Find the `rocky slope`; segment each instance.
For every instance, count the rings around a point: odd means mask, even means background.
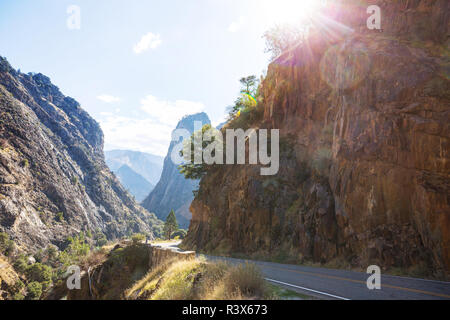
[[[14,70],[4,58],[0,59],[0,230],[8,233],[20,248],[29,251],[47,247],[51,243],[61,246],[67,237],[78,233],[83,230],[102,231],[111,239],[135,232],[152,232],[152,227],[160,222],[136,203],[106,166],[103,153],[103,134],[99,126],[80,106],[74,99],[65,96],[50,82],[49,78],[41,74],[23,74]]]
[[[172,142],[170,146],[164,162],[163,172],[160,180],[154,189],[146,199],[142,202],[142,206],[151,212],[154,212],[160,219],[165,220],[172,209],[175,211],[178,222],[181,228],[188,228],[191,217],[189,207],[194,197],[192,192],[198,188],[198,181],[186,180],[183,175],[179,173],[178,166],[173,163],[170,157],[175,146],[179,142]],[[208,116],[204,113],[198,113],[198,114],[187,116],[182,119],[175,129],[186,129],[192,133],[194,129],[194,121],[200,121],[205,125],[210,123]]]
[[[305,42],[284,53],[271,64],[261,88],[265,120],[251,126],[281,129],[281,169],[277,176],[263,178],[255,166],[225,166],[211,170],[201,182],[199,194],[191,205],[193,217],[184,247],[224,253],[239,252],[256,255],[275,256],[298,263],[306,260],[325,263],[332,261],[364,268],[376,263],[385,269],[394,267],[418,269],[429,275],[443,277],[450,275],[450,181],[449,150],[450,143],[449,20],[448,1],[404,1],[394,3],[383,1],[338,1],[325,12],[326,17],[318,20]],[[382,11],[382,30],[368,30],[366,7],[378,4]]]
[[[13,300],[14,296],[12,292],[16,283],[21,279],[19,275],[14,269],[12,265],[9,263],[8,258],[0,254],[0,300]]]

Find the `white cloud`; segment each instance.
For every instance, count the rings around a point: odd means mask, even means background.
[[[133,47],[133,51],[137,54],[141,54],[149,49],[154,49],[158,47],[162,43],[161,36],[158,34],[154,34],[150,32],[142,36],[141,40]]]
[[[245,18],[242,16],[241,16],[238,21],[235,21],[231,23],[228,29],[228,31],[234,33],[240,30],[242,26],[243,26],[245,22]]]
[[[105,149],[110,150],[114,149],[131,150],[135,150],[165,156],[171,139],[171,133],[174,128],[164,125],[159,124],[151,119],[138,119],[127,117],[119,116],[112,114],[103,114],[103,118],[100,122],[100,124],[105,136]]]
[[[148,95],[148,96],[141,100],[141,110],[143,111],[153,119],[159,123],[161,123],[172,126],[176,126],[179,120],[185,115],[197,113],[202,111],[206,108],[202,103],[183,100],[178,100],[171,102],[172,101],[160,100],[152,95]]]
[[[106,103],[110,103],[119,102],[120,100],[120,98],[105,94],[102,95],[98,96],[97,95],[97,100],[98,99]]]
[[[117,115],[112,112],[105,112],[101,113],[101,120],[99,121],[105,136],[105,149],[109,150],[114,149],[118,149],[135,150],[165,156],[171,141],[171,134],[182,117],[186,115],[200,112],[205,109],[202,103],[180,100],[172,102],[158,99],[150,95],[141,100],[141,109],[147,117],[134,118]]]

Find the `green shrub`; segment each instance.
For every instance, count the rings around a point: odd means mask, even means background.
[[[29,161],[26,159],[25,159],[20,162],[20,166],[24,168],[29,167]]]
[[[24,300],[24,298],[25,298],[23,294],[19,293],[17,293],[13,295],[13,300],[18,301]]]
[[[72,185],[77,185],[78,183],[78,177],[74,176],[71,178],[71,181]]]
[[[27,289],[28,293],[27,298],[33,300],[39,300],[42,294],[42,285],[38,282],[35,281],[28,284]]]
[[[33,256],[37,262],[42,262],[44,258],[44,253],[42,249],[39,249]]]
[[[42,283],[47,282],[52,280],[52,276],[53,272],[52,268],[48,266],[41,263],[35,263],[27,268],[26,273],[28,280]]]
[[[49,262],[53,262],[58,258],[59,252],[58,248],[57,247],[53,245],[49,245],[46,250],[46,252],[45,254]]]
[[[181,229],[172,233],[172,238],[175,239],[177,238],[177,240],[179,239],[183,239],[185,238],[187,234],[186,230]]]
[[[103,237],[97,240],[96,245],[99,247],[105,246],[108,242],[107,238],[106,237],[106,236]]]
[[[79,236],[81,237],[75,236],[77,237],[70,237],[66,240],[70,243],[69,244],[66,249],[59,254],[58,260],[66,267],[79,262],[83,258],[88,255],[90,251],[90,247],[84,238],[84,236]]]
[[[56,215],[56,221],[61,223],[65,221],[63,212],[58,212]]]
[[[101,247],[106,245],[108,241],[106,235],[104,233],[103,234],[99,228],[96,232],[94,239],[96,240],[96,245],[97,247]]]
[[[252,127],[252,125],[259,122],[263,119],[264,113],[264,108],[261,106],[251,106],[253,107],[248,107],[244,109],[240,112],[240,115],[235,117],[236,118],[231,119],[228,125],[230,129],[238,129],[240,128],[246,130]]]
[[[3,232],[0,232],[0,253],[2,253],[6,256],[10,256],[14,251],[15,249],[15,245],[13,241],[11,240],[10,239],[8,234]]]
[[[49,289],[53,284],[53,282],[54,281],[51,280],[42,282],[41,283],[43,291],[45,291]]]
[[[133,244],[137,244],[145,240],[146,238],[147,237],[143,234],[135,234],[130,238],[132,238]]]
[[[20,255],[14,262],[13,266],[16,271],[23,274],[26,272],[28,268],[28,264],[26,256],[22,255]]]
[[[139,230],[139,223],[135,220],[137,219],[133,218],[131,219],[127,219],[126,223],[127,227],[127,234],[130,236],[132,236],[135,232]]]
[[[25,286],[23,282],[19,279],[20,280],[17,280],[15,284],[12,286],[10,290],[12,294],[16,294],[21,292],[24,288]]]

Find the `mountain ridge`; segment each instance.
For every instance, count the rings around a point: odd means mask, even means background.
[[[162,223],[136,203],[106,166],[103,153],[103,134],[99,125],[74,99],[63,95],[50,79],[42,74],[23,74],[12,68],[5,58],[0,58],[0,231],[7,232],[18,246],[27,251],[45,248],[50,244],[62,246],[68,237],[83,231],[102,231],[110,240],[137,232],[145,232],[152,235],[152,229]]]

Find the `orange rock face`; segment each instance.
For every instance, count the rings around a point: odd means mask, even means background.
[[[384,268],[397,267],[408,268],[420,266],[432,275],[450,275],[450,167],[449,163],[450,129],[450,97],[448,35],[448,1],[398,1],[396,5],[378,3],[384,14],[382,31],[365,29],[365,6],[354,7],[355,0],[343,7],[338,5],[328,13],[332,19],[353,29],[326,30],[315,27],[307,41],[279,57],[271,65],[262,86],[264,121],[257,126],[280,129],[283,137],[281,144],[282,156],[280,173],[274,177],[260,177],[258,168],[251,166],[229,166],[214,168],[202,181],[200,191],[191,208],[193,218],[185,245],[201,250],[223,253],[238,252],[288,257],[298,262],[306,259],[324,263],[337,260],[361,267],[377,264]]]

